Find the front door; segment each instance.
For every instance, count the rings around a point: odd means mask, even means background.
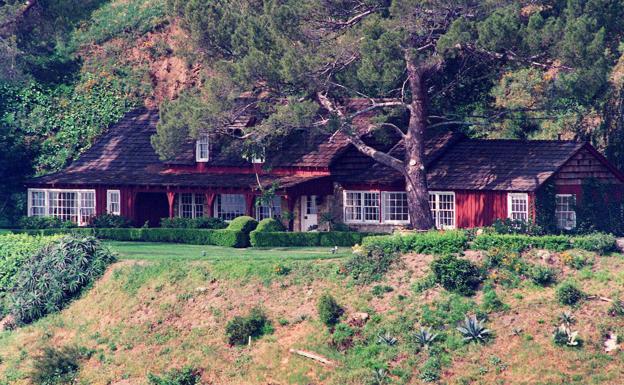
[[[302,216],[301,217],[301,231],[309,231],[318,228],[317,195],[311,195],[309,196],[301,196],[301,202],[302,206],[301,209]]]

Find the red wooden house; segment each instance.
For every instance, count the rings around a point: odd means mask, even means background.
[[[118,214],[131,218],[135,224],[157,226],[161,218],[177,216],[187,217],[214,216],[228,220],[241,215],[250,215],[260,219],[272,216],[283,217],[293,231],[306,231],[322,225],[321,217],[343,222],[353,228],[370,231],[388,231],[408,223],[408,212],[403,180],[398,173],[361,154],[341,135],[295,133],[278,149],[266,149],[266,159],[245,159],[238,148],[207,135],[187,144],[181,156],[170,162],[161,161],[151,146],[150,138],[156,131],[158,111],[140,109],[130,113],[110,129],[82,156],[61,172],[33,179],[28,185],[28,216],[54,216],[86,226],[91,217],[104,213]],[[474,140],[458,134],[448,132],[427,139],[426,150],[431,208],[438,228],[466,228],[489,225],[498,218],[528,220],[536,215],[536,194],[548,182],[553,182],[556,189],[556,214],[559,227],[570,228],[576,225],[575,200],[582,204],[582,183],[592,177],[612,185],[619,195],[624,185],[624,176],[588,143],[567,141]],[[265,187],[278,186],[273,204],[258,205],[259,183]],[[400,156],[401,143],[395,143],[389,150]],[[368,126],[367,119],[363,118],[355,125]],[[251,119],[239,124],[253,124]]]

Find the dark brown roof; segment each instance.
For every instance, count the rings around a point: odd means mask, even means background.
[[[427,140],[428,185],[431,190],[489,190],[534,191],[550,177],[585,144],[573,141],[511,140],[477,140],[461,137],[444,135]],[[404,180],[401,174],[386,166],[371,163],[349,171],[351,176],[343,180],[350,183],[402,185]]]

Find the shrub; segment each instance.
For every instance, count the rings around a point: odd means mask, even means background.
[[[166,228],[180,228],[203,229],[223,229],[227,227],[227,223],[220,218],[210,217],[187,218],[177,217],[172,218],[161,218],[160,223],[161,227]]]
[[[79,348],[74,346],[66,346],[60,349],[50,347],[44,347],[42,355],[35,358],[31,375],[32,382],[37,385],[74,384],[80,365],[81,360],[89,357],[91,352],[83,348]]]
[[[54,217],[45,217],[33,216],[29,217],[27,216],[21,218],[18,222],[18,226],[23,229],[42,229],[65,228],[69,228],[76,227],[76,224],[70,221],[63,221],[58,218]]]
[[[317,305],[318,312],[320,321],[324,324],[328,326],[332,326],[338,323],[339,319],[345,311],[343,309],[330,294],[323,294],[320,298]]]
[[[320,245],[320,232],[270,232],[252,231],[250,234],[250,242],[253,247],[312,247]]]
[[[491,331],[484,326],[485,320],[480,320],[475,316],[470,317],[466,316],[464,322],[457,327],[457,330],[464,336],[464,341],[469,342],[485,342],[491,335]]]
[[[199,384],[201,379],[200,372],[196,369],[192,367],[188,366],[181,369],[174,369],[168,372],[161,376],[158,376],[151,373],[148,374],[148,381],[149,385],[194,385]]]
[[[230,345],[244,345],[248,343],[249,336],[253,339],[258,338],[269,332],[271,328],[271,324],[263,310],[256,307],[251,310],[249,316],[236,316],[226,324],[226,334]]]
[[[384,294],[391,292],[394,290],[391,286],[383,285],[376,285],[372,288],[371,293],[372,295],[378,297],[383,297]]]
[[[473,263],[466,259],[461,259],[453,255],[449,255],[440,257],[433,261],[431,265],[432,272],[437,283],[441,285],[447,290],[464,295],[472,295],[480,283],[483,279],[482,271]]]
[[[5,313],[6,309],[5,298],[7,293],[12,287],[17,273],[24,262],[27,259],[45,245],[55,239],[54,237],[31,236],[24,234],[7,234],[0,236],[0,319]]]
[[[530,248],[545,249],[553,251],[563,251],[571,248],[569,237],[557,235],[539,236],[535,236],[508,234],[486,234],[478,235],[473,241],[472,248],[479,250],[489,250],[494,248],[502,250],[510,251],[519,253]]]
[[[98,228],[126,228],[131,226],[131,222],[128,218],[118,215],[107,214],[103,214],[92,218],[89,224],[91,227]]]
[[[259,222],[257,227],[256,227],[255,231],[262,232],[282,232],[286,230],[282,222],[277,220],[273,218],[265,218]]]
[[[353,338],[355,334],[354,330],[348,325],[340,323],[336,326],[331,337],[331,343],[337,350],[342,351],[349,349],[353,343]]]
[[[574,247],[581,249],[598,253],[602,255],[606,254],[612,251],[616,250],[616,237],[610,234],[598,233],[594,233],[588,235],[576,237],[572,238],[572,243]]]
[[[259,223],[253,218],[249,216],[241,216],[232,220],[227,227],[228,230],[235,231],[240,231],[246,234],[248,234],[255,230]]]
[[[491,289],[484,292],[483,298],[482,309],[488,313],[496,311],[504,310],[508,308],[508,304],[506,306],[498,296],[495,290]]]
[[[126,229],[96,229],[95,233],[99,238],[122,241],[138,241],[179,243],[209,245],[243,248],[249,246],[249,240],[248,235],[240,231],[234,231],[226,229],[198,229],[176,228],[128,228]]]
[[[319,232],[319,245],[326,247],[332,247],[336,246],[341,247],[351,247],[357,244],[360,244],[364,238],[372,234],[352,231],[342,231],[334,230],[336,231],[324,232]]]
[[[115,256],[96,239],[92,237],[82,237],[66,236],[45,246],[27,260],[24,263],[16,278],[11,300],[12,313],[17,321],[23,323],[31,322],[51,312],[60,310],[67,302],[79,295],[82,290],[103,274],[108,265],[115,260]]]
[[[497,234],[518,234],[535,235],[539,235],[543,233],[543,229],[539,226],[531,222],[520,220],[513,220],[509,218],[504,219],[497,219],[493,222],[492,226]]]
[[[562,283],[557,287],[556,292],[556,296],[559,303],[563,305],[567,305],[572,306],[576,304],[583,299],[585,295],[577,286],[577,285],[570,281],[567,281]]]
[[[552,268],[540,265],[536,265],[531,267],[529,271],[529,275],[532,281],[538,285],[543,286],[547,286],[556,282],[556,278],[557,274],[556,270]]]
[[[399,234],[383,236],[375,236],[367,237],[362,240],[362,247],[367,250],[379,250],[387,254],[399,252],[406,253],[411,252],[425,254],[437,254],[441,255],[446,254],[459,253],[466,249],[468,238],[465,232],[461,231],[431,231],[423,233],[415,233],[404,235]]]
[[[381,250],[374,249],[367,252],[363,250],[360,252],[355,252],[344,265],[344,270],[349,273],[356,282],[362,284],[366,284],[381,279],[385,273],[389,270],[392,265],[398,258],[398,253],[394,252],[390,253],[385,253]]]

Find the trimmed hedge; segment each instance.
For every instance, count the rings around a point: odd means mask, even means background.
[[[406,234],[398,234],[382,236],[373,236],[365,237],[362,242],[362,247],[368,251],[377,250],[387,254],[398,253],[396,252],[406,253],[410,252],[422,254],[446,254],[459,253],[467,249],[468,237],[464,231],[446,231],[442,232],[436,231],[427,232]]]
[[[53,229],[31,230],[16,230],[15,232],[33,235],[50,235],[59,234],[92,235],[102,239],[121,241],[165,242],[221,246],[228,247],[244,248],[249,246],[249,239],[248,235],[240,231],[236,231],[225,229],[210,230],[206,229],[166,228],[101,228],[97,229],[87,228],[77,228],[75,229]]]
[[[360,243],[366,237],[371,235],[367,233],[331,231],[333,232],[264,232],[255,230],[250,233],[250,242],[253,247],[314,247],[321,246],[332,247],[336,246],[343,247],[350,247]]]
[[[574,248],[605,254],[616,249],[616,238],[612,235],[608,234],[598,233],[582,236],[572,237],[560,235],[534,236],[491,233],[479,235],[474,240],[471,247],[477,250],[489,250],[495,248],[508,251],[517,252],[521,252],[528,249],[544,249],[554,251],[562,251]]]
[[[259,223],[253,218],[249,216],[239,216],[230,221],[229,225],[227,226],[227,230],[237,231],[241,231],[246,234],[248,234],[255,230]]]
[[[220,218],[208,217],[187,218],[177,217],[172,218],[161,218],[160,223],[161,227],[166,228],[192,228],[199,229],[197,228],[208,229],[222,229],[227,227],[227,223]]]
[[[263,232],[282,232],[287,231],[283,223],[273,218],[265,218],[260,221],[254,231]]]

